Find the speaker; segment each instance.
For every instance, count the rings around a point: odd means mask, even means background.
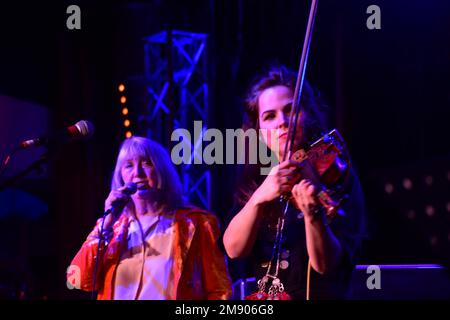
[[[351,300],[389,300],[450,299],[450,274],[447,269],[439,265],[427,264],[412,265],[357,265],[353,272],[350,284],[350,293],[348,298]],[[256,291],[256,278],[238,279],[233,285],[233,300],[242,300],[246,296]]]
[[[357,300],[407,300],[430,299],[450,299],[450,274],[445,268],[439,265],[423,264],[417,265],[357,265],[351,280],[351,286],[350,299]]]

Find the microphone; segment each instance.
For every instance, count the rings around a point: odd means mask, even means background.
[[[136,184],[132,182],[128,182],[122,188],[118,189],[123,193],[128,196],[130,196],[137,192],[137,184]],[[117,203],[113,203],[111,207],[104,213],[105,216],[112,211],[116,211],[120,208],[125,205],[123,202],[119,201]]]
[[[83,139],[87,139],[93,136],[94,132],[94,127],[92,123],[86,120],[82,120],[71,126],[66,128],[61,132],[51,135],[47,137],[42,137],[24,141],[19,144],[18,149],[25,149],[31,147],[50,144],[54,144],[63,143],[74,140]]]
[[[123,188],[122,192],[127,195],[130,196],[135,193],[137,192],[137,184],[132,182],[127,182]]]

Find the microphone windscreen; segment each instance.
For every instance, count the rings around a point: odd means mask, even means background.
[[[124,188],[123,193],[128,194],[126,195],[131,195],[137,192],[137,184],[136,184],[132,182],[129,182],[125,184],[125,190]]]
[[[89,121],[85,120],[78,121],[75,125],[80,133],[82,137],[84,137],[89,138],[93,136],[94,132],[94,128],[93,124]]]

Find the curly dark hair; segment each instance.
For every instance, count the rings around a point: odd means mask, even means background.
[[[289,88],[294,92],[297,79],[297,74],[284,66],[272,66],[265,72],[254,80],[245,100],[245,114],[242,129],[245,130],[252,128],[258,130],[259,126],[258,106],[259,98],[263,91],[269,88],[277,86],[285,86]],[[306,147],[323,135],[327,130],[325,113],[326,107],[318,91],[315,91],[309,83],[305,80],[303,86],[302,94],[300,102],[303,114],[301,118],[302,134],[300,145],[296,147]],[[241,175],[240,187],[236,194],[236,199],[239,203],[244,204],[262,182],[264,177],[260,176],[260,165],[245,164],[244,171]]]

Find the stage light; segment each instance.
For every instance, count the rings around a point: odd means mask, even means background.
[[[407,190],[411,190],[412,188],[412,182],[409,178],[405,178],[403,181],[403,187]]]
[[[390,183],[386,183],[385,186],[385,192],[389,194],[391,194],[393,192],[394,188],[392,184]]]
[[[127,99],[125,98],[127,97],[123,96],[120,98],[120,102],[123,104],[125,104]]]
[[[125,138],[130,138],[132,136],[132,132],[131,131],[127,131],[125,135],[127,137]]]
[[[425,183],[429,186],[431,186],[433,182],[433,177],[431,175],[427,175],[425,178]]]
[[[124,122],[124,126],[127,127],[131,126],[130,125],[130,120],[126,119]]]
[[[449,213],[450,211],[450,202],[447,202],[446,208]]]
[[[407,214],[408,219],[413,220],[415,219],[416,215],[415,211],[413,210],[409,210]]]
[[[127,115],[129,112],[128,107],[127,109],[126,107],[122,109],[122,113],[123,115]]]
[[[124,92],[125,88],[126,87],[122,84],[121,83],[118,87],[118,91],[120,92]]]
[[[434,235],[432,236],[431,236],[429,241],[430,241],[431,246],[437,246],[438,242],[438,237]]]
[[[430,217],[434,216],[435,212],[434,207],[431,205],[427,205],[425,209],[426,215]]]

